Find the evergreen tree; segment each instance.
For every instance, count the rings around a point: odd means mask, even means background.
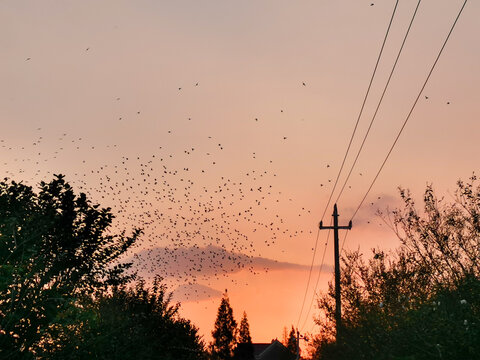
[[[213,359],[224,360],[228,360],[232,359],[236,341],[237,324],[233,317],[233,311],[230,305],[227,290],[225,290],[217,313],[217,317],[215,323],[215,327],[212,333],[213,341],[211,344],[211,351]]]
[[[234,360],[254,360],[254,349],[252,344],[246,312],[244,312],[243,317],[240,324],[239,332],[237,341],[238,343],[234,353]]]
[[[290,352],[294,355],[296,355],[297,349],[297,345],[296,332],[293,326],[292,325],[291,330],[288,336],[287,342],[285,345]]]

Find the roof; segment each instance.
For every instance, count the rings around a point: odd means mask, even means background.
[[[275,339],[269,344],[262,343],[260,344],[253,344],[254,350],[255,360],[294,360],[296,356],[290,353],[290,352],[282,343]]]
[[[271,343],[253,343],[254,355],[256,359],[265,349],[271,345]]]

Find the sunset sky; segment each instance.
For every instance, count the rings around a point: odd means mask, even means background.
[[[192,320],[208,342],[222,293],[227,289],[237,321],[247,311],[254,343],[282,337],[284,326],[299,325],[303,332],[315,331],[313,319],[317,309],[310,307],[327,233],[320,232],[317,255],[303,313],[300,315],[319,224],[350,138],[396,1],[392,0],[285,1],[157,0],[67,0],[4,0],[0,2],[0,168],[3,176],[35,186],[61,172],[77,191],[87,192],[93,201],[111,209],[117,217],[114,230],[144,228],[142,239],[128,255],[143,276],[161,275],[182,305],[182,315]],[[451,200],[457,179],[465,179],[479,170],[480,98],[480,2],[471,0],[466,7],[400,139],[362,208],[356,215],[344,249],[359,249],[370,257],[371,248],[394,249],[398,244],[393,234],[374,213],[400,205],[397,187],[409,188],[420,202],[425,185],[431,182],[438,193]],[[423,0],[394,74],[367,141],[338,204],[341,224],[348,222],[373,179],[411,107],[463,2],[458,0]],[[400,1],[382,58],[342,176],[340,186],[362,141],[418,1]],[[324,291],[332,277],[333,251],[330,238],[317,290]],[[330,205],[323,222],[330,222],[332,210]]]

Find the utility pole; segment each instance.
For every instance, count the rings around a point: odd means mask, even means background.
[[[340,279],[340,262],[339,257],[340,257],[338,229],[342,229],[349,230],[352,228],[352,223],[351,219],[348,226],[338,226],[338,217],[337,204],[334,204],[333,219],[333,226],[323,226],[323,222],[321,221],[319,226],[320,230],[325,229],[334,229],[334,245],[335,267],[335,295],[336,307],[335,311],[336,329],[336,334],[337,342],[339,339],[339,335],[341,331],[341,302]]]
[[[309,338],[307,336],[301,335],[300,334],[297,327],[296,332],[296,360],[300,360],[300,340],[302,339],[308,342],[309,340]]]
[[[300,335],[297,327],[296,333],[297,337],[296,335],[296,360],[299,360],[300,358]]]

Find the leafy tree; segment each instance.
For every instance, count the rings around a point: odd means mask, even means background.
[[[237,345],[234,352],[234,360],[254,360],[254,349],[253,347],[249,329],[249,324],[247,318],[246,312],[244,312],[240,325],[238,334]]]
[[[66,334],[66,339],[69,339],[69,345],[54,353],[53,359],[63,359],[68,358],[73,360],[102,359],[128,359],[198,360],[205,359],[204,346],[197,329],[187,320],[178,316],[179,304],[170,305],[171,294],[167,294],[165,285],[161,284],[161,278],[156,278],[151,289],[146,288],[143,280],[137,281],[135,287],[128,288],[124,285],[113,288],[111,293],[102,293],[87,306],[86,310],[94,315],[89,320],[85,321],[80,329],[76,329],[75,334]]]
[[[211,344],[211,351],[213,359],[225,360],[229,360],[233,358],[236,341],[237,324],[233,316],[233,311],[229,303],[228,293],[226,289],[217,312],[217,316],[214,329],[212,332],[213,341]]]
[[[99,289],[113,283],[120,284],[129,279],[123,275],[129,264],[115,265],[120,257],[136,240],[141,231],[135,230],[129,238],[123,233],[114,236],[109,230],[113,217],[109,208],[103,209],[91,204],[83,193],[77,196],[62,176],[58,175],[49,183],[41,182],[39,192],[35,193],[31,187],[6,179],[0,183],[0,358],[32,358],[38,353],[57,347],[56,338],[62,328],[73,327],[79,316],[79,299],[89,296]]]
[[[334,287],[329,283],[329,291],[319,299],[319,308],[323,310],[323,317],[316,320],[322,329],[314,341],[313,359],[447,359],[477,359],[480,352],[480,270],[479,266],[480,244],[480,187],[474,185],[477,177],[473,176],[470,183],[458,182],[455,201],[447,205],[443,199],[437,199],[430,185],[425,192],[423,213],[417,210],[409,192],[401,189],[400,194],[404,202],[404,208],[383,216],[385,220],[397,234],[401,242],[401,247],[391,254],[375,251],[371,259],[366,262],[358,251],[346,253],[342,259],[342,337],[336,341],[334,328]]]

